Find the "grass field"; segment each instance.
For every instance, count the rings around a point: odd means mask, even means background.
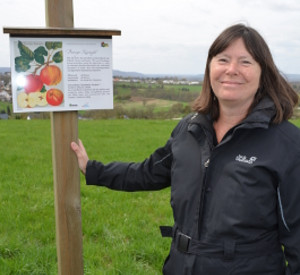
[[[0,173],[1,177],[0,192],[0,274],[57,274],[57,268],[55,234],[54,199],[52,177],[50,120],[14,120],[0,121],[0,146],[1,158]],[[85,274],[159,274],[170,245],[170,240],[161,238],[158,225],[172,225],[172,216],[169,204],[169,191],[128,193],[117,192],[98,187],[86,186],[82,176],[81,193],[84,263]],[[100,159],[106,162],[113,160],[132,161],[138,161],[142,160],[158,147],[164,144],[176,122],[171,121],[116,120],[106,120],[102,121],[79,121],[79,134],[86,146],[91,159]]]
[[[47,275],[57,274],[57,267],[55,233],[54,200],[52,174],[50,120],[12,120],[0,121],[0,177],[0,274]],[[161,268],[164,260],[168,253],[171,240],[161,238],[158,225],[171,225],[173,221],[169,202],[170,198],[169,189],[156,192],[144,192],[130,193],[111,191],[107,189],[91,186],[85,186],[84,179],[81,175],[81,193],[84,265],[85,274],[124,274],[128,275],[145,274],[161,274]],[[100,159],[105,163],[113,160],[128,161],[141,161],[149,155],[157,147],[164,145],[171,131],[177,122],[173,121],[154,120],[98,120],[96,121],[79,121],[79,135],[85,144],[91,159]],[[300,128],[300,120],[296,120],[295,124]]]
[[[99,119],[106,118],[117,118],[125,116],[136,119],[146,118],[151,119],[159,119],[179,117],[185,115],[191,111],[190,104],[200,93],[202,86],[200,85],[195,85],[151,84],[141,82],[137,83],[128,83],[116,82],[114,85],[114,110],[94,111],[80,111],[81,116],[90,117]],[[0,102],[0,113],[12,113],[12,104],[7,102]],[[11,114],[11,118],[26,119],[27,115],[33,116],[33,114]],[[35,117],[44,118],[46,113],[39,114],[34,114]]]

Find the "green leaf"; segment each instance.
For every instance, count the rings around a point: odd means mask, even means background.
[[[26,46],[20,41],[18,41],[18,46],[21,56],[22,56],[27,59],[29,60],[33,60],[34,58],[34,53]]]
[[[45,42],[45,45],[48,50],[50,50],[52,45],[52,42]]]
[[[34,59],[35,59],[36,62],[40,64],[44,64],[45,62],[44,56],[42,55],[35,55]]]
[[[15,58],[15,71],[18,72],[25,72],[32,67],[30,65],[31,60],[28,59],[23,56],[20,56]]]
[[[63,60],[63,52],[61,51],[57,52],[56,52],[53,57],[53,61],[56,63],[61,63]]]
[[[45,41],[45,45],[48,50],[52,49],[56,50],[54,49],[62,48],[62,42],[54,41],[55,42],[51,41],[47,41],[46,43]]]
[[[44,48],[46,47],[41,46],[37,48],[34,52],[34,54],[39,55],[47,56],[48,55],[48,51]]]
[[[45,58],[43,57],[48,55],[48,51],[44,48],[46,47],[41,46],[37,48],[34,52],[34,58],[36,62],[40,64],[44,64],[45,62]]]
[[[62,42],[53,42],[53,49],[63,48],[62,47]]]
[[[44,85],[40,92],[42,93],[47,92],[46,87],[45,89],[45,85]]]

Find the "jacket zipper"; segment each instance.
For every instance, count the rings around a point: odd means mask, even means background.
[[[201,238],[202,221],[203,217],[203,212],[205,196],[206,188],[207,168],[208,169],[210,161],[210,158],[209,158],[205,161],[204,165],[205,169],[204,168],[204,173],[203,184],[201,192],[200,202],[199,213],[198,230],[199,238]]]
[[[213,151],[218,147],[221,146],[229,141],[238,129],[243,128],[247,128],[245,123],[236,126],[232,129],[226,133],[221,142],[215,146],[211,143],[211,141],[208,136],[205,129],[201,126],[202,129],[205,135],[209,145],[211,151],[210,153],[210,157],[205,161],[204,166],[205,167],[204,172],[203,184],[200,197],[199,215],[198,226],[198,232],[199,238],[201,238],[203,211],[204,206],[205,194],[207,179],[207,170],[209,166]],[[262,124],[261,122],[260,126],[255,126],[258,127],[265,128],[267,127],[266,123]],[[289,230],[289,229],[285,222],[284,218],[283,216],[283,221],[287,229]]]
[[[201,238],[201,234],[203,221],[203,214],[205,199],[206,190],[207,182],[207,169],[209,168],[210,162],[213,156],[212,155],[214,150],[220,146],[221,146],[226,143],[231,139],[234,132],[229,131],[224,137],[222,141],[218,144],[215,147],[211,142],[208,137],[205,131],[204,129],[204,131],[209,145],[210,151],[210,156],[204,163],[204,171],[203,186],[202,186],[199,211],[199,215],[198,228],[199,238]]]
[[[236,131],[240,127],[236,127],[225,133],[227,134],[223,137],[222,141],[215,146],[211,143],[204,129],[204,132],[208,141],[209,146],[210,150],[210,156],[204,163],[204,173],[203,184],[200,197],[199,218],[198,224],[198,228],[199,238],[201,238],[201,234],[203,221],[203,213],[205,200],[205,196],[207,183],[207,169],[209,168],[210,162],[210,161],[213,157],[213,152],[219,147],[231,140]]]
[[[220,146],[221,146],[229,141],[234,133],[234,131],[230,131],[225,135],[220,143],[215,146],[214,145],[212,141],[207,134],[205,129],[203,129],[203,131],[206,137],[210,150],[210,156],[204,163],[204,171],[203,184],[200,197],[199,215],[198,226],[198,232],[199,238],[201,238],[202,224],[204,206],[206,189],[207,183],[207,169],[209,168],[210,162],[212,158],[213,151]]]

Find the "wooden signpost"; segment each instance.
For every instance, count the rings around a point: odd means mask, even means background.
[[[52,157],[53,165],[53,173],[55,204],[56,226],[56,236],[58,267],[58,274],[65,275],[79,275],[83,274],[83,249],[82,238],[81,215],[80,188],[80,174],[75,154],[70,150],[70,142],[78,140],[78,110],[68,110],[62,111],[51,112]],[[119,35],[122,33],[117,30],[103,30],[73,29],[73,9],[72,0],[45,0],[46,8],[46,24],[47,28],[4,28],[4,33],[9,33],[11,37],[30,37],[34,38],[43,37],[51,37],[100,38],[112,38],[113,35]]]

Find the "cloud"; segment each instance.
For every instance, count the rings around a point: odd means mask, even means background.
[[[209,47],[218,34],[225,28],[232,24],[243,22],[257,29],[268,43],[278,67],[287,73],[300,73],[299,64],[300,19],[299,15],[300,7],[300,0],[253,0],[249,1],[231,0],[216,0],[212,1],[206,0],[154,0],[150,1],[142,0],[129,0],[125,1],[119,0],[102,1],[94,0],[73,0],[74,12],[74,26],[80,28],[105,29],[118,29],[122,31],[122,37],[113,37],[113,63],[115,69],[139,71],[145,73],[198,73],[204,71],[206,56]],[[45,12],[44,1],[26,0],[6,0],[1,1],[0,26],[45,26]],[[0,35],[0,66],[8,64],[8,35]]]

